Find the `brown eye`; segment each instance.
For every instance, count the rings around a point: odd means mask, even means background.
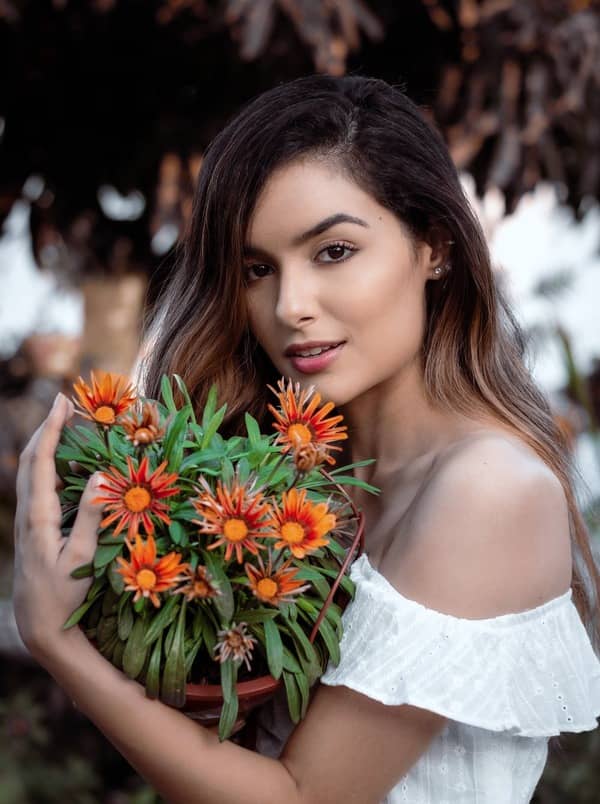
[[[355,247],[348,245],[350,244],[339,242],[341,243],[334,243],[326,247],[319,252],[319,254],[327,253],[332,258],[324,261],[327,262],[341,262],[349,258],[349,255],[344,257],[344,252],[350,252],[350,254],[357,250]]]
[[[245,266],[244,271],[244,280],[249,283],[268,275],[268,272],[272,270],[267,264],[254,264]]]

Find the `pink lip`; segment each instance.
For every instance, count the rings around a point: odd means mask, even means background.
[[[342,342],[336,347],[316,356],[308,357],[302,357],[298,355],[289,355],[290,361],[295,369],[304,374],[312,374],[323,370],[327,367],[338,357],[346,342]],[[327,345],[325,344],[315,344],[311,346],[304,346],[303,349],[314,348],[318,345]],[[294,349],[300,348],[295,345]]]

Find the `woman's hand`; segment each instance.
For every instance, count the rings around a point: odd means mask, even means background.
[[[17,484],[17,508],[15,520],[15,566],[13,600],[16,622],[21,638],[33,656],[39,659],[49,650],[60,650],[60,645],[67,642],[68,632],[62,630],[62,626],[69,616],[83,601],[91,582],[90,578],[75,580],[69,576],[73,569],[92,560],[96,548],[98,527],[101,517],[101,507],[90,503],[96,492],[97,474],[91,477],[84,491],[71,535],[65,538],[60,531],[61,509],[56,490],[60,482],[55,470],[55,453],[63,426],[72,417],[74,410],[72,403],[63,395],[59,393],[47,418],[33,435],[20,456]]]

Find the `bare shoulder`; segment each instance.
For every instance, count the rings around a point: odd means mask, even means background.
[[[460,616],[482,618],[535,607],[565,592],[571,583],[571,557],[568,508],[563,488],[557,476],[535,452],[517,438],[490,431],[465,438],[448,449],[439,459],[423,491],[411,521],[405,550],[392,549],[386,557],[386,568],[404,594],[437,609]]]

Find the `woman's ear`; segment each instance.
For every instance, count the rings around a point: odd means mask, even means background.
[[[451,248],[454,242],[448,230],[444,227],[437,226],[432,228],[428,233],[427,242],[431,249],[430,262],[430,268],[434,269],[437,267],[443,266],[449,262],[451,257]]]
[[[449,232],[443,227],[436,227],[430,230],[426,241],[430,249],[429,262],[427,270],[431,278],[441,278],[451,270],[451,248],[454,242],[451,238]]]

